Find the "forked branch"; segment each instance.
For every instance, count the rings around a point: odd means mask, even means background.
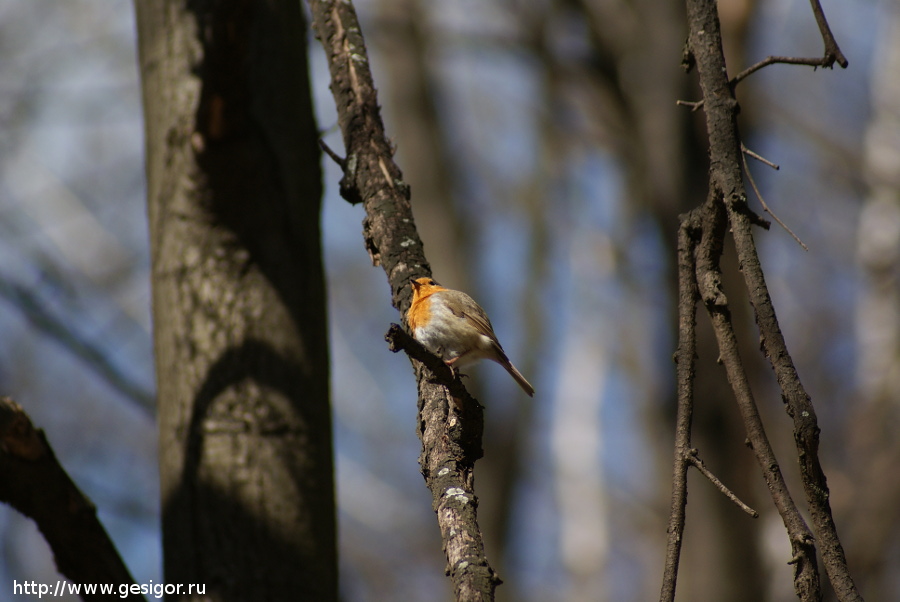
[[[839,47],[831,31],[819,0],[810,0],[813,13],[820,31],[825,48],[823,56],[810,58],[778,56],[769,56],[741,72],[731,80],[731,86],[735,85],[753,73],[767,66],[774,64],[785,64],[806,65],[815,67],[832,68],[835,62],[843,68],[847,68],[849,63]]]
[[[765,67],[775,64],[805,65],[817,68],[832,68],[835,62],[843,68],[847,68],[849,62],[843,54],[832,33],[819,0],[810,0],[813,12],[822,37],[825,48],[823,56],[819,57],[795,57],[771,55],[740,72],[728,82],[733,89],[738,83]],[[705,100],[695,101],[676,100],[676,104],[690,107],[692,111],[696,111],[703,107]],[[687,57],[682,63],[685,69],[689,71],[695,66],[696,62],[689,47]]]
[[[691,457],[686,454],[690,440],[693,367],[693,329],[696,299],[702,300],[714,329],[722,362],[739,407],[751,445],[775,505],[785,525],[793,552],[789,562],[795,567],[794,588],[800,600],[815,602],[823,599],[815,554],[818,543],[829,579],[840,602],[862,600],[849,573],[830,510],[827,483],[817,456],[819,429],[811,400],[800,382],[777,321],[750,229],[761,221],[747,206],[742,167],[744,162],[737,126],[738,104],[734,97],[734,83],[770,63],[785,62],[823,66],[848,65],[829,29],[818,0],[810,0],[826,46],[825,57],[816,60],[770,57],[728,81],[715,0],[687,0],[689,27],[689,65],[697,67],[704,99],[692,106],[705,108],[711,160],[709,192],[706,202],[684,218],[679,233],[679,289],[678,410],[672,504],[662,600],[673,600],[681,532],[684,527],[685,473]],[[773,368],[793,425],[806,499],[815,534],[815,538],[795,506],[765,432],[738,351],[727,298],[722,288],[719,261],[727,232],[732,233],[741,268],[759,329],[762,347]]]

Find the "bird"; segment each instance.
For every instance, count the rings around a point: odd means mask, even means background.
[[[413,297],[406,315],[406,320],[413,337],[428,350],[441,358],[453,370],[483,359],[489,359],[504,367],[527,395],[533,397],[535,392],[533,387],[510,361],[499,342],[486,313],[467,293],[443,287],[430,277],[411,278]]]

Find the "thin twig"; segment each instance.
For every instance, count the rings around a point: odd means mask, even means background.
[[[827,54],[822,57],[797,57],[779,56],[771,55],[745,69],[729,80],[729,84],[733,87],[746,78],[765,67],[775,64],[807,65],[815,68],[832,66],[835,61],[835,57],[831,55]],[[703,106],[704,100],[696,101],[687,101],[677,100],[675,104],[690,107],[692,112],[696,111]],[[841,65],[846,68],[846,58],[845,63]]]
[[[346,169],[346,159],[341,157],[333,150],[327,145],[323,139],[319,139],[319,145],[323,150],[342,170]]]
[[[676,100],[676,105],[690,107],[692,112],[696,112],[698,110],[702,107],[704,102],[703,100],[697,101],[692,101]]]
[[[811,6],[825,46],[825,52],[822,58],[810,58],[775,56],[770,56],[746,69],[733,78],[729,83],[733,86],[753,73],[769,65],[778,63],[808,65],[815,67],[831,68],[836,61],[842,68],[846,68],[849,63],[837,44],[828,24],[819,0],[810,0]]]
[[[780,166],[749,149],[741,142],[741,149],[743,153],[770,167],[776,171],[780,170]]]
[[[710,471],[699,457],[696,449],[691,449],[685,459],[698,470],[727,497],[746,513],[754,518],[759,518],[759,513],[747,505]]]
[[[772,55],[767,57],[742,71],[731,79],[729,83],[733,86],[757,71],[767,66],[774,64],[782,64],[805,65],[815,67],[827,67],[834,62],[827,57],[798,57],[776,56]]]
[[[787,232],[791,235],[794,239],[805,251],[809,250],[807,245],[768,207],[755,182],[749,169],[745,156],[742,153],[742,160],[744,171],[751,186],[765,211]],[[742,150],[746,151],[742,145]]]

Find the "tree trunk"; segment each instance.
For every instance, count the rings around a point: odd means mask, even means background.
[[[334,493],[325,300],[319,225],[321,185],[317,139],[308,82],[304,22],[299,3],[280,0],[263,3],[156,0],[136,3],[146,124],[148,200],[152,256],[154,332],[159,403],[164,569],[166,583],[205,584],[205,600],[337,600]]]

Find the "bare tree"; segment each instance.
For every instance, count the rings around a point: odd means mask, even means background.
[[[818,545],[826,571],[839,600],[862,600],[851,577],[832,516],[828,486],[818,457],[819,425],[809,396],[801,383],[775,314],[751,232],[752,225],[768,227],[768,223],[748,209],[743,182],[745,151],[737,130],[738,104],[734,97],[734,86],[745,77],[770,64],[783,63],[830,67],[836,62],[844,68],[848,64],[833,37],[817,0],[812,7],[826,48],[823,58],[768,57],[728,80],[716,3],[705,0],[687,1],[690,32],[685,55],[685,69],[698,69],[703,99],[690,105],[705,111],[710,147],[711,168],[707,201],[683,217],[679,238],[679,347],[677,355],[679,403],[672,502],[666,563],[660,600],[674,600],[679,554],[684,533],[688,467],[696,466],[747,512],[756,515],[706,470],[691,446],[691,426],[696,339],[694,313],[697,302],[703,302],[713,327],[724,366],[746,428],[748,445],[754,452],[775,505],[785,525],[791,546],[795,593],[802,600],[815,601],[823,599],[815,551]],[[814,528],[810,530],[791,496],[761,420],[738,349],[728,300],[724,291],[720,263],[726,232],[732,233],[740,265],[760,333],[761,347],[772,367],[793,425],[803,485]]]

